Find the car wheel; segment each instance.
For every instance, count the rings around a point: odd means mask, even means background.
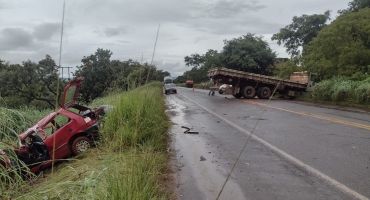
[[[92,142],[88,137],[84,136],[80,136],[73,141],[72,146],[72,152],[76,155],[78,155],[92,147],[93,143]]]
[[[219,94],[223,94],[223,91],[221,90],[219,90]]]

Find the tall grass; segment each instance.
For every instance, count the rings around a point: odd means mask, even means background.
[[[136,147],[139,145],[150,145],[159,150],[163,150],[165,147],[166,134],[163,134],[169,125],[167,121],[167,117],[164,111],[165,110],[163,98],[162,83],[156,82],[139,88],[129,92],[112,96],[111,104],[116,107],[105,120],[102,134],[105,145],[106,144],[112,149],[121,151],[129,147]]]
[[[167,151],[168,137],[166,133],[169,126],[168,118],[165,113],[162,84],[158,82],[143,86],[128,92],[116,93],[97,100],[93,105],[106,104],[113,105],[114,109],[105,116],[101,134],[101,140],[97,147],[77,157],[68,160],[57,166],[52,177],[48,171],[36,178],[24,194],[17,193],[12,195],[18,199],[112,199],[169,199],[171,194],[166,191],[163,181],[167,179],[167,163],[168,155]]]
[[[326,101],[343,104],[350,105],[355,105],[370,106],[370,79],[362,81],[356,81],[348,80],[342,77],[336,77],[331,79],[323,81],[317,84],[316,84],[313,97],[315,101]]]
[[[13,147],[12,145],[17,145],[18,139],[18,135],[22,132],[27,128],[36,123],[39,117],[45,114],[45,112],[41,112],[34,109],[30,109],[26,107],[20,110],[10,109],[4,107],[0,107],[0,149],[3,150],[5,149],[9,151],[8,157],[12,160],[17,163],[18,159],[14,151],[12,151]],[[21,162],[19,168],[13,168],[7,169],[2,165],[0,165],[0,198],[5,199],[9,197],[16,196],[30,190],[30,187],[27,182],[30,177],[31,179],[34,175],[27,172],[26,167]],[[3,157],[0,157],[0,162],[6,163]]]

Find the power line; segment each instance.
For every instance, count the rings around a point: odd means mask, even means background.
[[[63,69],[66,68],[68,69],[68,79],[70,79],[70,70],[69,69],[74,67],[58,67],[62,69],[62,79],[64,79],[64,76]]]

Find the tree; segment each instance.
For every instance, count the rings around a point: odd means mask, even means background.
[[[187,79],[185,73],[187,72],[184,72],[184,74],[179,76],[175,79],[174,80],[173,79],[174,83],[179,84],[185,84],[185,83]]]
[[[221,54],[216,50],[209,49],[205,54],[201,55],[197,53],[185,57],[184,60],[187,66],[192,66],[192,69],[186,73],[185,72],[183,76],[185,79],[184,84],[186,80],[186,79],[190,79],[197,83],[207,81],[209,80],[208,74],[207,74],[209,69],[216,67],[223,67],[223,64],[221,63],[220,56]]]
[[[184,60],[186,64],[186,66],[190,66],[197,67],[202,66],[206,61],[206,59],[202,56],[197,53],[193,54],[190,55],[192,56],[186,56],[184,59]]]
[[[276,57],[276,54],[270,48],[267,42],[263,40],[262,36],[257,37],[253,34],[249,33],[241,37],[230,40],[224,40],[224,44],[223,50],[220,57],[222,64],[228,68],[238,70],[268,75],[272,73],[265,70],[271,65],[273,65]]]
[[[293,72],[302,71],[298,65],[297,66],[298,60],[298,58],[293,58],[295,59],[286,60],[288,59],[281,59],[281,62],[279,62],[275,64],[276,66],[274,71],[274,75],[278,76],[280,78],[285,79],[289,79],[292,73]]]
[[[14,64],[9,65],[7,69],[2,73],[3,79],[1,80],[8,84],[6,89],[7,93],[5,95],[7,98],[14,99],[13,97],[17,97],[21,99],[20,101],[28,105],[32,105],[39,109],[55,108],[56,95],[57,91],[58,72],[55,66],[55,61],[47,54],[45,58],[37,63],[33,62],[29,60],[22,63],[22,65]],[[61,86],[59,89],[60,93],[62,91]]]
[[[274,34],[270,40],[277,40],[278,46],[285,42],[284,46],[287,48],[286,52],[292,56],[296,56],[301,54],[299,48],[302,48],[302,55],[305,52],[304,45],[308,44],[311,40],[317,36],[318,32],[326,26],[326,22],[330,19],[330,11],[326,11],[324,14],[304,15],[300,17],[294,16],[293,18],[293,22],[285,27],[280,29],[279,33]]]
[[[370,9],[362,9],[356,12],[340,16],[328,26],[319,32],[318,36],[311,41],[307,46],[307,54],[303,56],[303,62],[305,66],[309,71],[319,73],[322,79],[328,79],[336,75],[350,77],[354,74],[358,77],[366,78],[370,72],[370,34],[370,28],[369,24],[370,18]],[[363,75],[364,76],[359,76],[358,72]]]
[[[370,0],[353,0],[353,1],[348,3],[348,7],[349,6],[347,9],[341,10],[338,11],[338,14],[342,15],[348,13],[357,12],[361,9],[366,8],[370,8]]]
[[[84,102],[87,103],[91,102],[94,99],[103,95],[103,94],[112,84],[116,78],[113,68],[112,69],[110,58],[112,54],[109,50],[105,50],[98,48],[96,52],[88,57],[84,56],[81,61],[83,64],[79,66],[77,70],[72,74],[76,77],[82,76],[85,77],[84,82],[81,87],[80,92],[81,97]]]
[[[131,87],[138,87],[146,84],[153,81],[162,81],[163,79],[163,77],[159,75],[157,70],[155,66],[149,65],[148,63],[144,63],[146,64],[140,66],[139,68],[132,71],[127,77],[128,82]]]

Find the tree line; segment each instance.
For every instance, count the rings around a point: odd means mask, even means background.
[[[195,53],[185,57],[184,60],[187,66],[192,68],[182,75],[176,78],[175,82],[180,83],[184,83],[186,79],[192,79],[197,83],[208,81],[207,71],[212,68],[217,67],[222,67],[266,75],[273,75],[281,78],[288,79],[291,73],[295,71],[306,71],[318,74],[316,81],[326,80],[337,76],[341,76],[353,81],[361,81],[370,78],[370,0],[354,0],[348,3],[348,9],[338,10],[336,19],[329,24],[331,12],[329,10],[321,14],[294,16],[291,23],[272,36],[272,41],[277,41],[278,45],[283,45],[290,56],[289,58],[278,58],[269,46],[262,36],[257,36],[251,33],[229,40],[224,40],[224,46],[221,52],[210,49],[203,55]]]
[[[47,109],[54,109],[57,101],[60,104],[64,87],[68,84],[69,80],[65,79],[60,79],[58,84],[59,70],[54,60],[50,55],[46,55],[45,58],[37,62],[29,61],[25,61],[20,64],[13,64],[0,59],[0,95],[1,97],[0,106],[10,108],[17,108],[25,106],[33,107],[40,110]],[[155,66],[147,63],[142,63],[130,59],[126,61],[115,60],[111,60],[112,51],[98,48],[95,53],[88,56],[84,56],[81,60],[82,63],[73,74],[73,77],[85,76],[80,92],[79,101],[87,104],[96,98],[101,97],[114,90],[127,90],[144,84],[151,81],[162,81],[164,76],[170,76],[170,72],[159,70]]]

